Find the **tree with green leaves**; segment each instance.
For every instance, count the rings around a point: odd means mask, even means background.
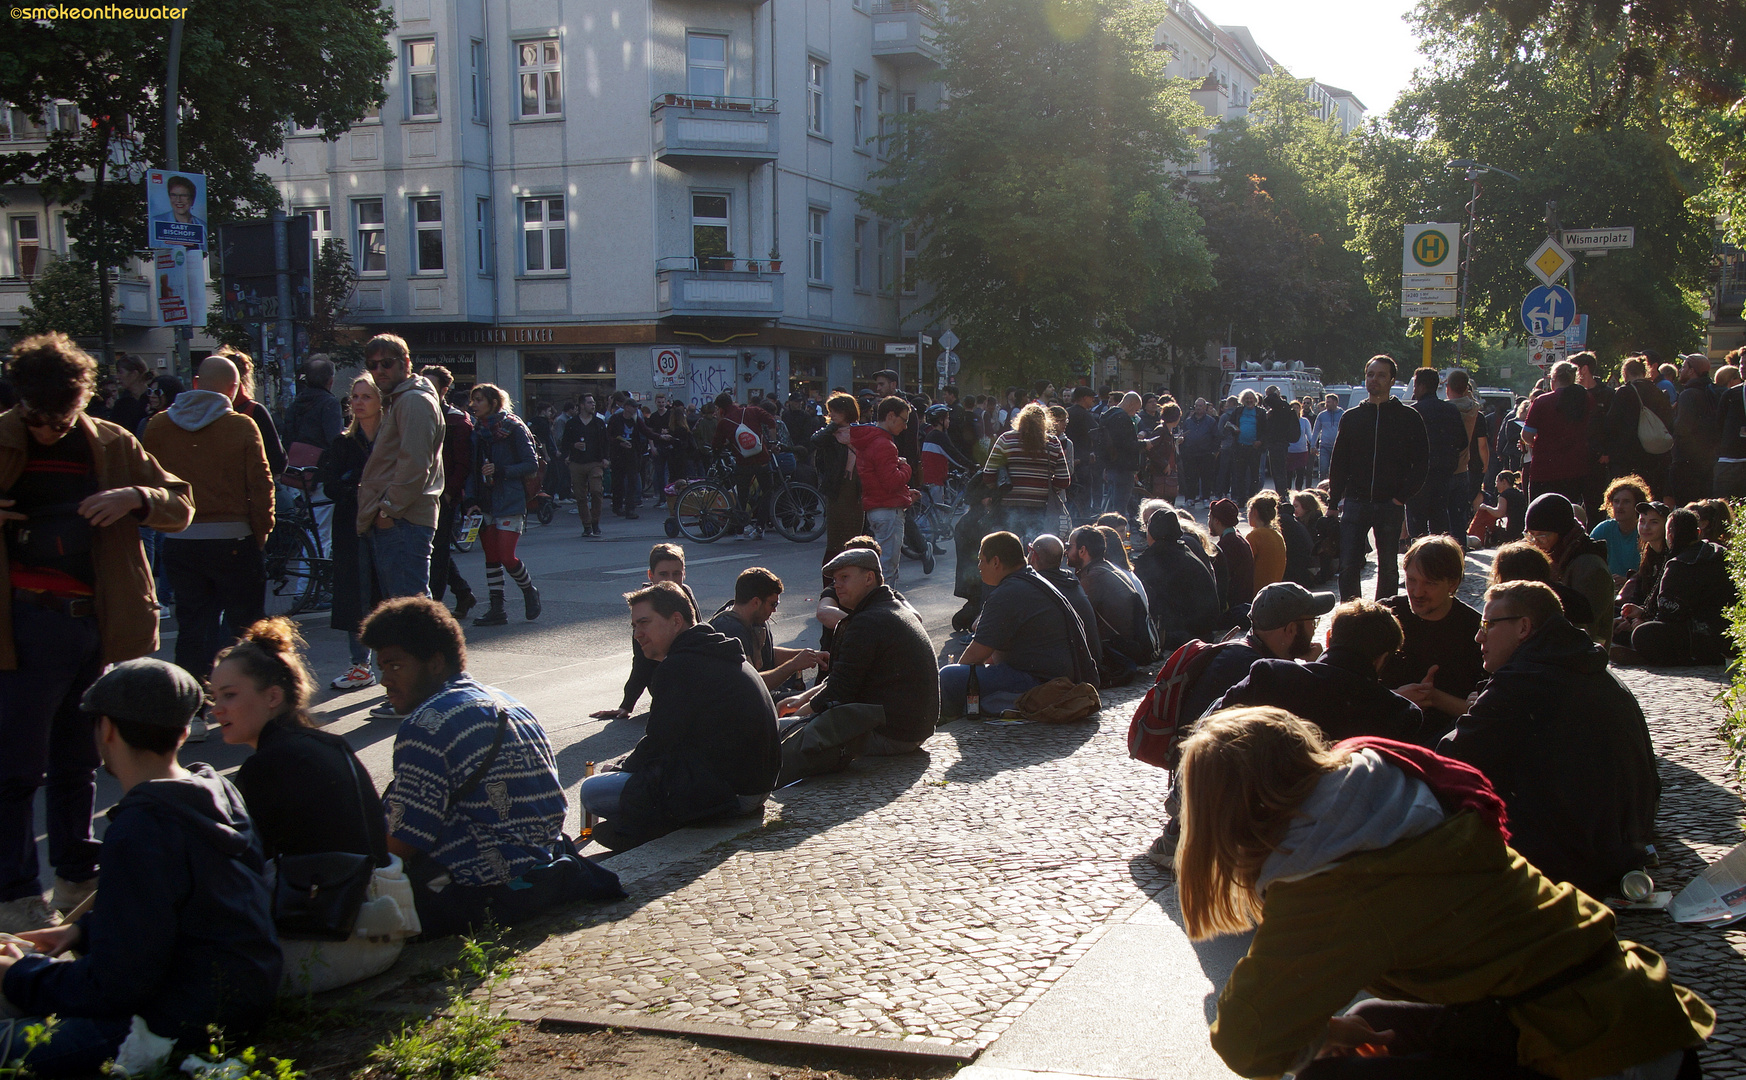
[[[1150,48],[1160,10],[1142,0],[965,0],[953,3],[953,21],[939,32],[947,104],[939,110],[905,115],[889,147],[891,162],[876,176],[885,183],[863,205],[922,237],[917,273],[934,291],[922,313],[952,325],[963,341],[967,363],[1004,383],[1083,375],[1096,350],[1135,339],[1135,325],[1207,279],[1209,260],[1193,207],[1171,189],[1165,168],[1191,156],[1190,128],[1202,120],[1182,84],[1164,77],[1164,57]]]
[[[26,302],[19,310],[20,322],[15,332],[17,339],[58,330],[74,337],[94,337],[100,334],[102,325],[102,305],[97,278],[89,264],[70,256],[49,258],[29,284]]]

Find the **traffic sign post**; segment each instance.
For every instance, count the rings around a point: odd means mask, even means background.
[[[1548,284],[1532,290],[1524,299],[1520,313],[1521,323],[1529,335],[1542,338],[1558,337],[1561,341],[1566,328],[1576,317],[1575,301],[1570,291],[1560,286]]]
[[[1634,247],[1634,227],[1622,227],[1564,230],[1561,235],[1561,244],[1569,252],[1582,252],[1588,255],[1599,255],[1611,250],[1630,249]]]
[[[1432,358],[1433,342],[1433,318],[1428,317],[1423,320],[1423,342],[1421,362],[1420,368],[1433,368]]]
[[[1552,286],[1574,263],[1574,257],[1555,240],[1548,236],[1526,261],[1527,267],[1547,286]]]
[[[1401,316],[1407,318],[1427,319],[1456,316],[1458,311],[1457,276],[1453,271],[1459,263],[1460,226],[1456,224],[1421,223],[1405,226],[1402,271]]]

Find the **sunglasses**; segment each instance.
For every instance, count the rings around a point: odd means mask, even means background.
[[[402,361],[387,358],[367,359],[364,366],[368,370],[373,372],[380,371],[391,371],[401,367]]]
[[[1489,632],[1492,627],[1499,623],[1519,620],[1529,617],[1526,615],[1517,615],[1488,619],[1483,619],[1481,623],[1481,632]]]
[[[78,411],[60,415],[47,414],[35,409],[25,409],[22,418],[27,428],[47,430],[63,435],[78,424]]]

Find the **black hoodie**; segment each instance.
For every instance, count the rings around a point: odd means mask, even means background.
[[[1408,743],[1420,743],[1426,731],[1421,708],[1382,684],[1373,665],[1349,646],[1334,645],[1317,661],[1306,663],[1280,659],[1257,659],[1244,679],[1236,684],[1213,706],[1214,710],[1242,706],[1275,706],[1295,713],[1320,727],[1330,744],[1352,737],[1376,736]]]
[[[1214,636],[1221,607],[1213,571],[1188,548],[1178,518],[1167,510],[1153,517],[1161,534],[1134,559],[1133,570],[1145,588],[1149,612],[1166,655],[1191,639]]]
[[[1420,414],[1391,396],[1379,405],[1368,400],[1346,410],[1340,420],[1329,466],[1330,502],[1337,507],[1347,496],[1362,501],[1384,503],[1394,500],[1403,504],[1423,486],[1427,472],[1429,445],[1425,423]]]
[[[740,642],[700,623],[678,634],[664,659],[655,666],[649,685],[651,701],[645,734],[621,767],[632,775],[621,796],[621,813],[614,825],[629,832],[672,829],[686,823],[732,811],[739,795],[762,795],[773,789],[780,764],[775,705],[763,681],[746,661]]]
[[[270,1010],[281,979],[281,961],[261,847],[239,793],[207,764],[194,764],[186,778],[147,781],[132,788],[111,811],[101,850],[102,881],[93,909],[81,921],[84,955],[78,959],[27,956],[14,963],[4,978],[4,995],[26,1015],[118,1019],[140,1015],[154,1034],[185,1040],[201,1039],[209,1023],[236,1028],[257,1022]]]
[[[1438,753],[1470,764],[1484,773],[1507,805],[1512,847],[1554,881],[1568,881],[1596,898],[1616,894],[1621,875],[1646,864],[1644,846],[1651,842],[1661,787],[1644,715],[1633,694],[1608,669],[1608,655],[1581,629],[1559,616],[1538,629],[1491,678],[1475,703],[1437,747]]]

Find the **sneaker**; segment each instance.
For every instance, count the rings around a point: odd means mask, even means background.
[[[390,703],[385,700],[371,709],[368,715],[373,719],[400,719],[402,715],[394,709]]]
[[[0,902],[0,933],[17,934],[57,926],[62,922],[40,895],[32,895],[5,902]]]
[[[1146,854],[1146,858],[1156,866],[1162,869],[1174,871],[1174,856],[1176,846],[1173,839],[1167,835],[1161,835],[1152,842]]]
[[[759,541],[763,539],[764,531],[761,526],[753,525],[741,532],[737,538],[740,540]]]
[[[64,914],[73,910],[94,894],[98,883],[96,876],[81,882],[71,882],[57,875],[54,880],[54,886],[51,906],[57,911]]]
[[[207,719],[204,712],[191,720],[189,727],[189,732],[185,740],[186,743],[202,743],[206,741],[213,726]]]
[[[354,665],[344,673],[330,682],[330,688],[337,690],[347,691],[369,687],[376,684],[376,677],[367,661],[366,663]]]

